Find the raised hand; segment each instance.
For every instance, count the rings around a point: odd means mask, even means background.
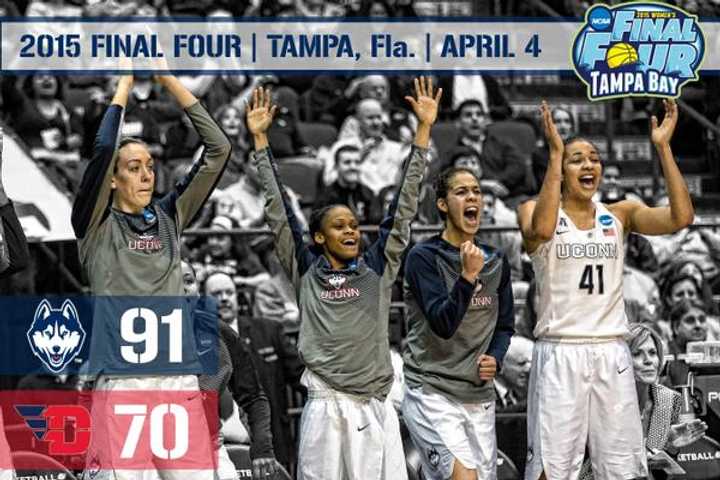
[[[271,124],[277,108],[277,106],[272,104],[270,90],[260,87],[253,90],[252,104],[248,105],[246,101],[247,122],[248,130],[254,135],[265,134]]]
[[[416,99],[409,95],[404,98],[410,103],[419,122],[428,126],[433,125],[436,120],[440,100],[442,96],[442,91],[441,87],[433,96],[433,82],[431,77],[419,77],[414,80]]]
[[[543,100],[541,107],[542,122],[546,139],[551,155],[559,155],[561,158],[564,151],[564,143],[554,123],[551,110],[546,101]]]
[[[651,138],[653,143],[656,147],[669,145],[677,123],[678,115],[677,103],[672,99],[663,100],[665,111],[665,115],[662,123],[658,125],[658,121],[657,117],[653,115],[651,118],[652,131],[651,129]]]

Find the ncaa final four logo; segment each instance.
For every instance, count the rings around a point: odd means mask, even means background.
[[[671,5],[643,2],[622,4],[611,7],[603,4],[595,5],[587,11],[584,24],[576,36],[572,49],[572,61],[576,73],[588,87],[588,97],[591,101],[616,97],[637,96],[678,97],[684,84],[698,79],[697,73],[705,53],[705,39],[696,18]]]

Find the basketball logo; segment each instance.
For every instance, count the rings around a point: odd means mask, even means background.
[[[606,61],[609,68],[612,69],[634,64],[638,62],[638,55],[636,49],[631,45],[627,43],[617,43],[608,49],[606,57]]]
[[[705,50],[705,38],[696,15],[692,15],[673,5],[641,0],[613,5],[596,4],[587,10],[585,20],[574,39],[572,47],[572,64],[579,78],[586,84],[588,97],[591,101],[632,96],[653,96],[674,98],[679,96],[682,86],[699,78],[698,74]]]

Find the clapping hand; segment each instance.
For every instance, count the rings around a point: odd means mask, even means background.
[[[658,121],[657,117],[653,115],[651,119],[652,128],[651,133],[651,137],[653,144],[657,147],[669,145],[672,136],[677,123],[678,115],[678,110],[676,102],[672,99],[663,100],[665,111],[665,115],[663,121],[658,126]]]
[[[560,135],[557,130],[556,126],[552,117],[552,113],[550,108],[546,101],[543,101],[541,105],[541,113],[545,136],[550,152],[550,156],[557,155],[562,157],[564,150],[564,143]]]

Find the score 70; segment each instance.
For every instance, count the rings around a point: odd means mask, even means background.
[[[176,460],[184,456],[188,452],[189,436],[189,420],[187,410],[180,405],[163,403],[152,408],[150,415],[150,450],[155,457],[167,460]],[[131,423],[120,454],[121,459],[132,459],[135,455],[147,414],[147,406],[143,404],[118,404],[113,407],[115,415],[132,415]],[[172,449],[165,448],[165,440],[164,419],[167,414],[172,415],[174,422],[174,445]]]
[[[206,412],[218,412],[217,394],[210,392],[203,393],[191,390],[144,390],[113,390],[93,393],[93,438],[97,440],[90,452],[101,451],[100,457],[117,469],[139,470],[160,467],[170,469],[212,469],[216,461],[215,449],[219,419]]]
[[[168,315],[161,316],[159,320],[155,312],[148,308],[139,307],[126,310],[121,317],[120,326],[121,337],[125,341],[132,344],[144,343],[145,349],[138,354],[133,345],[124,345],[120,348],[122,359],[131,364],[144,364],[152,362],[157,358],[159,347],[159,323],[169,325],[169,363],[182,363],[183,332],[182,327],[182,309],[175,309]],[[134,331],[135,318],[143,319],[144,329],[139,332]]]

